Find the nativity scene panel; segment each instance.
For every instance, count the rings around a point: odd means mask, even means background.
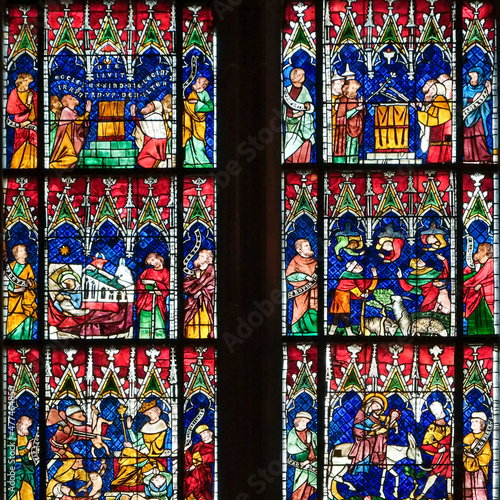
[[[47,180],[47,313],[49,338],[140,338],[163,339],[175,336],[177,292],[175,276],[176,253],[175,198],[176,187],[173,179],[144,178],[139,179],[115,178],[94,179],[65,177]]]

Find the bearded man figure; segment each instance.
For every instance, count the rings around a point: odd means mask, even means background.
[[[289,291],[288,298],[293,300],[293,308],[291,325],[292,333],[313,333],[317,332],[318,293],[316,269],[317,262],[312,249],[310,243],[307,239],[298,239],[295,243],[295,249],[297,254],[290,262],[286,271],[286,277],[289,284],[293,286],[293,290]]]
[[[137,146],[140,151],[137,160],[139,166],[146,168],[167,168],[167,157],[171,156],[172,144],[172,133],[165,120],[163,112],[163,106],[160,101],[154,100],[147,104],[144,108],[138,112],[144,117],[140,120],[137,115],[137,105],[132,105],[130,109],[131,115],[136,125],[132,135],[135,137]]]

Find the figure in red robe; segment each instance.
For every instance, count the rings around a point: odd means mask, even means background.
[[[354,443],[348,455],[351,460],[349,471],[355,474],[362,472],[367,473],[370,465],[374,465],[382,468],[386,466],[386,459],[388,436],[389,430],[394,429],[398,432],[397,422],[402,414],[396,409],[390,410],[389,415],[382,415],[387,408],[387,402],[385,397],[380,394],[370,394],[365,398],[362,408],[357,412],[353,426],[353,433]]]
[[[138,297],[136,303],[139,320],[139,338],[166,338],[166,322],[168,310],[167,303],[169,292],[169,272],[164,266],[164,258],[156,252],[152,252],[145,258],[145,264],[153,267],[144,270],[141,274],[137,284]]]
[[[184,496],[185,500],[213,500],[212,486],[213,480],[213,465],[215,460],[214,443],[214,435],[207,425],[201,425],[196,428],[196,432],[200,437],[200,441],[186,450],[185,455]]]
[[[378,256],[383,259],[384,264],[396,261],[400,257],[405,241],[404,235],[399,231],[394,231],[393,223],[389,223],[378,236],[378,242],[375,248],[379,251]]]
[[[317,261],[315,257],[309,241],[305,239],[298,239],[295,243],[295,249],[297,254],[290,262],[286,271],[286,277],[289,284],[293,286],[293,290],[288,292],[288,298],[293,300],[293,305],[291,325],[292,333],[317,333],[317,321],[318,299],[317,278],[316,273]]]
[[[28,87],[35,80],[31,74],[22,72],[18,76],[15,83],[16,88],[11,91],[8,97],[6,109],[6,113],[12,116],[7,118],[7,124],[14,129],[14,142],[12,150],[13,154],[10,165],[11,169],[26,168],[35,169],[37,165],[37,93]]]
[[[136,126],[133,133],[137,145],[140,150],[137,161],[140,166],[146,168],[165,168],[167,165],[167,156],[171,154],[171,141],[172,133],[164,118],[164,111],[162,103],[156,100],[152,100],[139,113],[144,116],[141,120],[137,116],[137,105],[132,105],[130,111]]]
[[[361,142],[362,144],[366,109],[362,96],[358,96],[358,91],[362,85],[356,80],[351,78],[347,80],[342,89],[344,94],[341,98],[336,100],[335,106],[337,107],[335,128],[334,159],[334,163],[358,163]]]
[[[413,269],[405,280],[402,271],[398,267],[397,275],[401,288],[405,291],[413,294],[417,296],[422,296],[423,300],[419,310],[422,312],[434,311],[439,309],[438,301],[444,294],[440,293],[447,284],[447,280],[450,274],[448,260],[441,254],[436,254],[437,258],[442,261],[443,269],[439,270],[427,266],[425,262],[419,258],[415,258],[411,259],[409,265]]]
[[[208,249],[202,249],[199,253],[198,258],[193,262],[194,271],[193,275],[187,275],[184,279],[185,306],[184,325],[186,338],[213,338],[214,310],[215,286],[215,269],[213,263],[214,255],[212,251]]]
[[[494,307],[494,270],[493,247],[489,242],[485,242],[478,245],[478,248],[473,257],[475,267],[472,270],[468,265],[464,270],[464,274],[467,279],[463,282],[464,289],[465,317],[468,321],[468,329],[470,334],[483,333],[481,334],[493,333],[494,329],[493,321]]]

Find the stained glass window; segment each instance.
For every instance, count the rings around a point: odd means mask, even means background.
[[[493,3],[428,0],[329,0],[314,2],[286,1],[282,39],[282,306],[283,364],[282,499],[344,498],[497,499],[499,446],[496,428],[499,419],[498,378],[498,227],[496,22]]]
[[[8,7],[3,28],[5,37],[3,168],[3,252],[4,258],[2,360],[5,395],[5,493],[7,499],[76,498],[142,499],[155,498],[217,498],[217,338],[216,89],[216,33],[211,6],[187,2],[69,0]]]

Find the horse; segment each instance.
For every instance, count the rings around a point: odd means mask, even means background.
[[[342,443],[335,446],[330,452],[329,457],[327,478],[328,486],[328,499],[342,500],[343,498],[337,490],[337,483],[344,484],[352,491],[356,491],[354,485],[343,478],[352,462],[349,453],[355,443]],[[409,433],[407,435],[409,446],[387,445],[385,466],[382,470],[382,475],[379,496],[385,499],[384,487],[386,478],[388,473],[392,474],[395,479],[395,484],[393,494],[393,498],[398,498],[399,476],[394,467],[398,462],[406,458],[415,461],[416,465],[421,465],[423,461],[421,452],[413,435]]]

